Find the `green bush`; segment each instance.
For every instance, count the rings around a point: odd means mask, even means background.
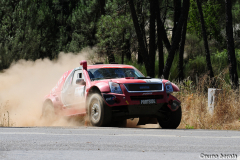
[[[185,78],[189,77],[194,78],[196,75],[199,76],[206,73],[207,69],[206,58],[203,56],[198,56],[194,59],[189,59],[189,60],[185,65],[184,70]]]

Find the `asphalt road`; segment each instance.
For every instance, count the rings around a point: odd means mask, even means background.
[[[237,159],[236,156],[240,156],[240,131],[227,131],[205,130],[170,130],[142,128],[107,128],[85,127],[71,127],[67,128],[59,127],[37,127],[35,128],[0,128],[0,159],[65,159],[82,159],[86,160],[95,159],[100,159],[104,160],[109,159],[119,160],[126,159],[136,160],[147,159],[183,159],[224,159],[228,158]]]

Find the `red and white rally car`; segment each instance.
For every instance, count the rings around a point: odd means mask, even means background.
[[[94,126],[108,126],[114,124],[125,123],[127,119],[139,118],[138,125],[144,125],[150,123],[159,123],[162,128],[176,129],[180,123],[182,114],[181,110],[180,101],[170,93],[179,92],[179,88],[168,80],[146,77],[134,67],[129,65],[115,64],[105,64],[87,65],[87,61],[81,61],[80,66],[63,74],[57,84],[45,98],[42,113],[42,117],[52,114],[56,114],[64,116],[71,116],[76,115],[83,116],[87,115],[90,123]]]

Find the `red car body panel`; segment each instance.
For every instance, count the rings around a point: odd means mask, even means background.
[[[132,97],[134,97],[138,99],[145,96],[150,96],[152,97],[157,96],[161,96],[161,98],[156,100],[156,104],[168,104],[168,107],[173,111],[174,111],[171,107],[171,102],[175,101],[180,104],[180,101],[175,97],[170,94],[166,93],[165,89],[162,92],[129,92],[123,84],[148,84],[150,80],[146,79],[135,79],[131,77],[112,79],[107,79],[92,81],[91,80],[87,70],[85,69],[108,68],[131,68],[137,70],[135,67],[129,65],[109,64],[91,65],[87,66],[85,62],[81,62],[82,66],[83,74],[85,78],[86,85],[85,88],[85,102],[89,95],[90,90],[95,87],[100,90],[103,97],[105,95],[110,96],[114,96],[115,98],[114,104],[110,104],[103,98],[106,104],[110,107],[122,106],[137,105],[141,105],[139,100],[133,100]],[[62,91],[66,80],[74,71],[74,69],[68,71],[64,73],[57,83],[55,87],[51,90],[49,94],[45,96],[45,101],[51,101],[55,109],[55,113],[60,114],[67,116],[78,115],[85,115],[87,112],[86,107],[80,108],[77,106],[69,107],[64,105],[62,97]],[[109,86],[109,82],[114,82],[119,84],[123,94],[112,93]],[[178,92],[179,88],[173,83],[171,83],[174,92]],[[164,88],[165,88],[165,84],[168,80],[161,79],[162,83]]]
[[[102,81],[92,81],[94,82],[90,83],[90,87],[97,86],[95,87],[99,87],[97,88],[102,92],[110,92],[110,87],[108,85],[109,80],[106,80]]]
[[[72,71],[73,70],[68,70],[70,71],[65,72],[59,80],[56,85],[50,92],[49,94],[45,96],[45,101],[49,100],[50,101],[51,101],[55,109],[55,113],[56,113],[60,110],[64,109],[63,106],[63,104],[61,98],[61,91],[63,86],[66,79]]]

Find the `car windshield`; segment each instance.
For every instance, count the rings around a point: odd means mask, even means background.
[[[137,78],[142,77],[144,77],[144,75],[137,70],[132,68],[97,68],[95,69],[89,69],[88,72],[91,80],[106,79],[118,78],[131,77]]]

